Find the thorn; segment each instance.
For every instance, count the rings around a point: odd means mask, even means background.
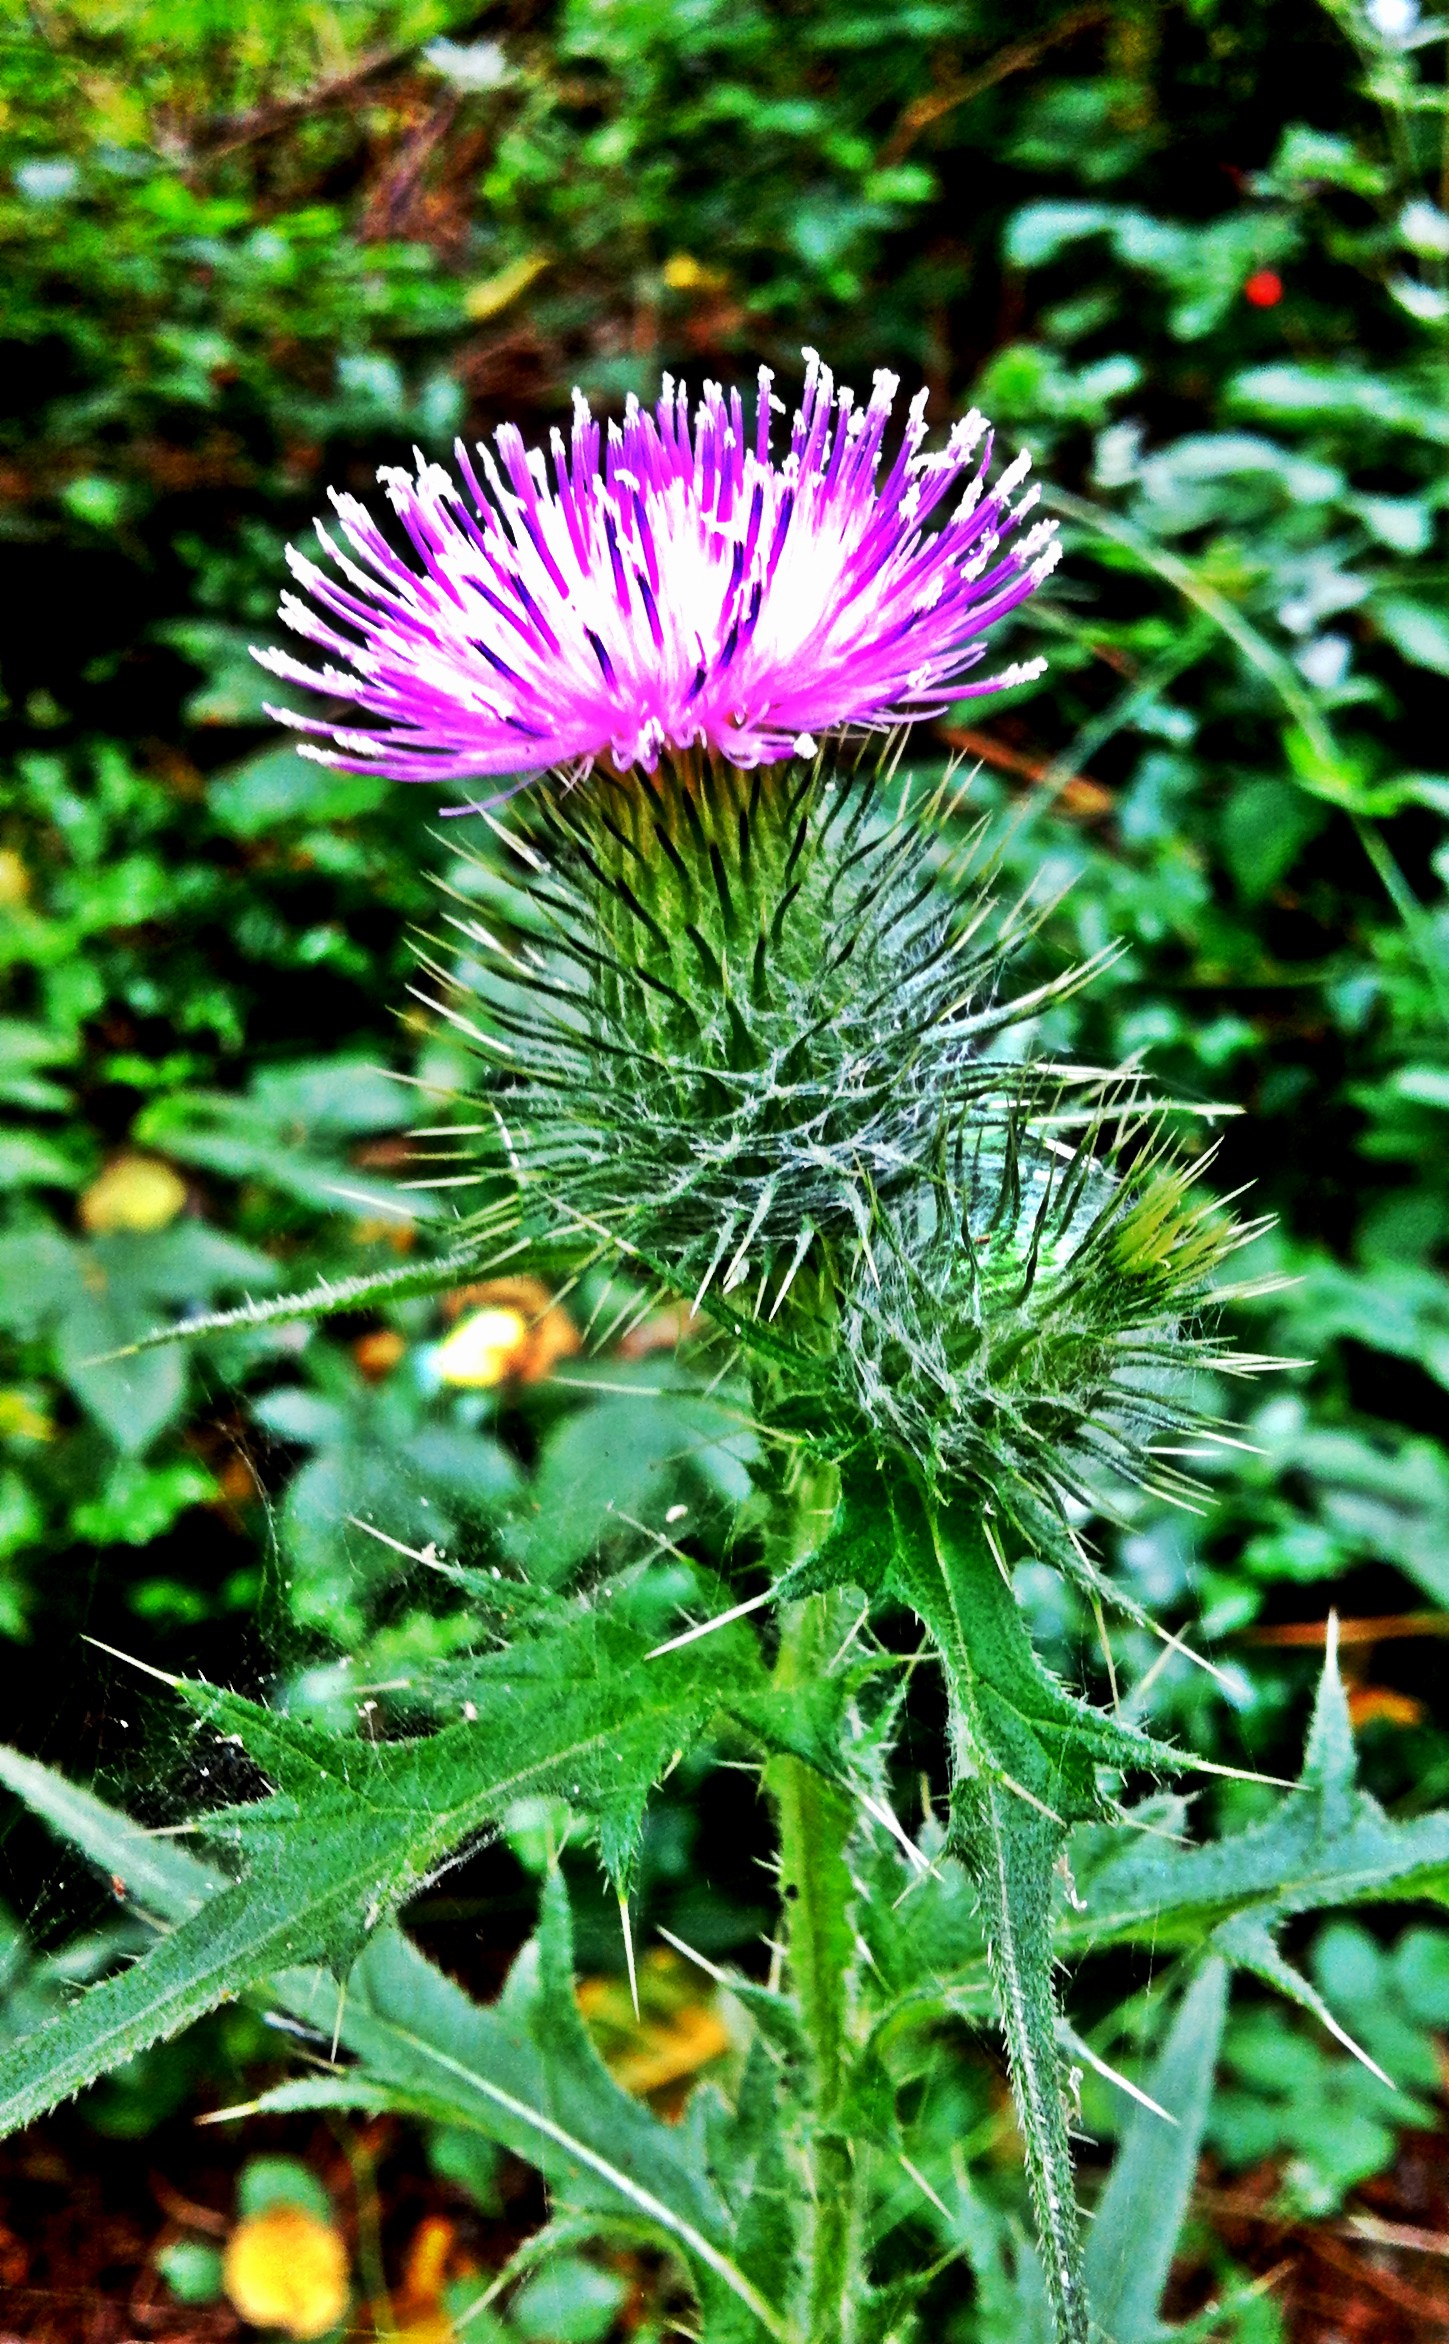
[[[900,1847],[912,1865],[922,1876],[934,1872],[935,1868],[911,1839],[891,1809],[857,1786],[853,1786],[859,1803],[868,1815],[885,1829]]]
[[[1064,2030],[1065,2046],[1073,2056],[1082,2059],[1096,2072],[1156,2116],[1171,2126],[1178,2127],[1181,2120],[1161,2105],[1144,2090],[1103,2060],[1075,2031],[1069,2028]]]
[[[651,1660],[688,1645],[764,1606],[773,1600],[776,1590],[772,1587],[760,1594],[650,1650],[645,1657]]]
[[[156,1679],[172,1689],[177,1689],[186,1681],[181,1677],[164,1671],[86,1634],[82,1640],[112,1657]]]
[[[1336,2019],[1326,2005],[1322,2005],[1319,2014],[1328,2031],[1377,2079],[1391,2090],[1397,2092],[1400,2087]]]
[[[344,1519],[348,1525],[356,1528],[398,1553],[415,1562],[434,1568],[443,1567],[436,1549],[431,1547],[419,1551],[410,1547],[357,1516],[347,1515]]]
[[[1306,1788],[1301,1782],[1272,1776],[1251,1770],[1240,1769],[1184,1754],[1181,1760],[1182,1768],[1187,1771],[1202,1771],[1222,1777],[1296,1792]]]
[[[1120,1712],[1120,1695],[1114,1657],[1100,1599],[1094,1586],[1090,1593],[1090,1600],[1109,1683],[1112,1708],[1115,1715]]]
[[[934,2188],[914,2164],[902,2153],[898,2153],[898,2162],[909,2177],[948,2223],[954,2220],[950,2210]]]
[[[814,1243],[814,1228],[802,1228],[802,1232],[795,1242],[795,1256],[781,1281],[781,1291],[777,1294],[770,1314],[773,1321],[795,1280],[795,1274]]]
[[[667,1943],[697,1967],[716,1984],[722,1987],[729,1983],[727,1973],[705,1957],[683,1940],[664,1927],[656,1925],[656,1933]]]
[[[373,1191],[358,1190],[338,1183],[325,1183],[326,1192],[346,1201],[366,1205],[370,1214],[394,1218],[403,1223],[414,1224],[418,1217],[416,1209],[403,1206]],[[401,1184],[407,1186],[450,1185],[442,1182],[430,1184],[420,1182]]]
[[[991,1778],[1063,1830],[1068,1829],[1065,1821],[1044,1801],[1037,1797],[1003,1769],[997,1767],[993,1769]]]
[[[1207,1674],[1228,1689],[1232,1688],[1232,1681],[1226,1671],[1200,1654],[1179,1635],[1165,1630],[1156,1622],[1149,1619],[1146,1623],[1161,1640],[1163,1648],[1156,1659],[1132,1689],[1132,1699],[1139,1704],[1146,1691],[1174,1655],[1178,1655]]]
[[[640,2008],[632,1930],[626,1891],[617,1894],[633,2011],[636,2024],[641,2020]]]

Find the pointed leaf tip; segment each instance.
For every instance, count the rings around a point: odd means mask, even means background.
[[[1348,1704],[1338,1665],[1339,1627],[1336,1613],[1329,1613],[1323,1667],[1319,1678],[1300,1786],[1313,1790],[1341,1811],[1346,1822],[1348,1805],[1357,1787],[1357,1761]]]

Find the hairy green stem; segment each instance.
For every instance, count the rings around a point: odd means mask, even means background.
[[[778,1819],[786,1962],[809,2047],[811,2112],[808,2150],[813,2218],[809,2248],[806,2334],[810,2344],[847,2344],[854,2331],[858,2253],[854,2161],[842,2118],[848,2038],[848,1985],[852,1948],[850,1909],[853,1887],[844,1851],[853,1818],[848,1800],[817,1771],[795,1757],[774,1760],[769,1775]],[[774,1680],[782,1690],[800,1690],[823,1672],[839,1639],[835,1600],[816,1594],[788,1607]]]
[[[1088,1724],[1042,1668],[984,1521],[965,1506],[942,1510],[899,1482],[894,1492],[897,1579],[942,1651],[950,1692],[952,1747],[951,1845],[976,1882],[995,1996],[1023,2138],[1046,2281],[1060,2344],[1087,2344],[1089,2326],[1056,2023],[1051,1918],[1053,1875],[1067,1844],[1067,1823],[1094,1809]]]

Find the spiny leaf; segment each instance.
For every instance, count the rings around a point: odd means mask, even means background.
[[[899,1471],[886,1484],[894,1531],[893,1582],[921,1616],[942,1653],[950,1699],[953,1752],[950,1841],[976,1884],[997,2010],[1008,2052],[1048,2288],[1063,2344],[1086,2344],[1089,2324],[1058,2046],[1051,1931],[1054,1878],[1072,1820],[1101,1811],[1094,1766],[1153,1763],[1152,1742],[1085,1708],[1050,1679],[1035,1654],[1019,1607],[979,1520],[964,1507],[939,1508]]]
[[[1288,1962],[1273,1941],[1268,1919],[1249,1910],[1221,1923],[1208,1941],[1214,1952],[1264,1982],[1314,2016],[1364,2066],[1391,2089],[1395,2088],[1387,2075],[1339,2021],[1315,1986]]]
[[[240,1741],[280,1788],[273,1796],[206,1818],[205,1836],[238,1854],[244,1875],[207,1900],[135,1967],[95,1987],[62,2016],[0,2057],[0,2130],[13,2129],[259,1978],[300,1961],[321,1960],[344,1971],[369,1933],[444,1857],[526,1794],[563,1795],[595,1811],[613,1865],[628,1870],[650,1784],[677,1750],[692,1742],[731,1688],[759,1691],[763,1675],[752,1643],[739,1633],[718,1638],[706,1672],[685,1653],[648,1663],[640,1633],[585,1616],[520,1650],[488,1656],[475,1675],[476,1720],[419,1740],[381,1744],[339,1739],[215,1687],[183,1684],[177,1688],[208,1724]]]
[[[541,1936],[521,1954],[499,2004],[482,2009],[436,1969],[393,1927],[380,1928],[343,1986],[324,1968],[289,1967],[258,1981],[274,2004],[358,2058],[356,2071],[282,2085],[256,2105],[279,2111],[316,2107],[397,2107],[481,2131],[541,2169],[556,2188],[601,2213],[623,2214],[686,2258],[714,2327],[734,2344],[795,2344],[773,2299],[782,2261],[762,2250],[746,2204],[732,2213],[722,2204],[692,2135],[662,2122],[612,2082],[583,2029],[574,1998],[566,1905],[557,1875],[548,1883]],[[227,1895],[216,1875],[48,1769],[0,1749],[2,1776],[25,1802],[108,1871],[124,1859],[142,1902],[180,1922],[195,1911],[199,1883]],[[56,2044],[53,2026],[24,2039],[15,2051]]]
[[[989,1773],[1060,1824],[1086,1819],[1104,1812],[1094,1770],[1099,1766],[1170,1771],[1184,1762],[1172,1750],[1077,1698],[1049,1674],[1035,1652],[984,1514],[967,1500],[943,1506],[928,1498],[911,1474],[897,1470],[880,1477],[893,1531],[891,1583],[923,1620],[942,1654],[962,1736],[956,1758]]]
[[[730,2298],[750,2315],[746,2334],[788,2344],[790,2326],[772,2300],[777,2272],[748,2274],[737,2258],[729,2215],[685,2137],[615,2085],[586,2036],[574,1998],[567,1907],[559,1877],[547,1884],[539,1935],[520,1957],[496,2006],[480,2009],[392,1930],[380,1935],[349,1981],[342,2036],[370,2077],[449,2112],[451,2120],[478,2128],[540,2169],[573,2205],[633,2216],[685,2256],[701,2295],[708,2334],[711,2308]],[[332,2020],[325,1995],[311,2022],[324,2029]]]
[[[1449,1905],[1449,1815],[1433,1814],[1393,1821],[1359,1784],[1335,1654],[1326,1656],[1301,1782],[1265,1820],[1223,1839],[1197,1846],[1174,1845],[1159,1833],[1143,1833],[1130,1848],[1084,1840],[1077,1871],[1083,1909],[1062,1915],[1057,1928],[1058,1951],[1080,1952],[1128,1942],[1149,1942],[1159,1949],[1200,1946],[1223,1922],[1251,1913],[1270,1935],[1292,1915],[1360,1902],[1426,1899]]]

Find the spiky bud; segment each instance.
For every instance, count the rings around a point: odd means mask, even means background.
[[[973,841],[953,849],[947,794],[892,789],[876,764],[841,767],[819,758],[762,776],[703,758],[530,801],[514,835],[537,937],[509,946],[466,908],[450,916],[465,949],[456,965],[434,958],[438,1005],[461,1019],[491,1061],[480,1168],[515,1181],[532,1240],[552,1253],[629,1261],[738,1335],[752,1357],[760,1405],[823,1454],[840,1458],[862,1448],[908,1460],[932,1490],[968,1490],[1016,1525],[1020,1540],[1074,1569],[1066,1505],[1126,1480],[1176,1496],[1185,1485],[1155,1450],[1186,1423],[1179,1371],[1219,1354],[1204,1321],[1215,1271],[1240,1234],[1193,1191],[1194,1174],[1136,1116],[1134,1087],[1003,1055],[1002,1035],[1089,972],[1013,996],[1006,977],[1033,924],[1020,910],[1001,914]]]

